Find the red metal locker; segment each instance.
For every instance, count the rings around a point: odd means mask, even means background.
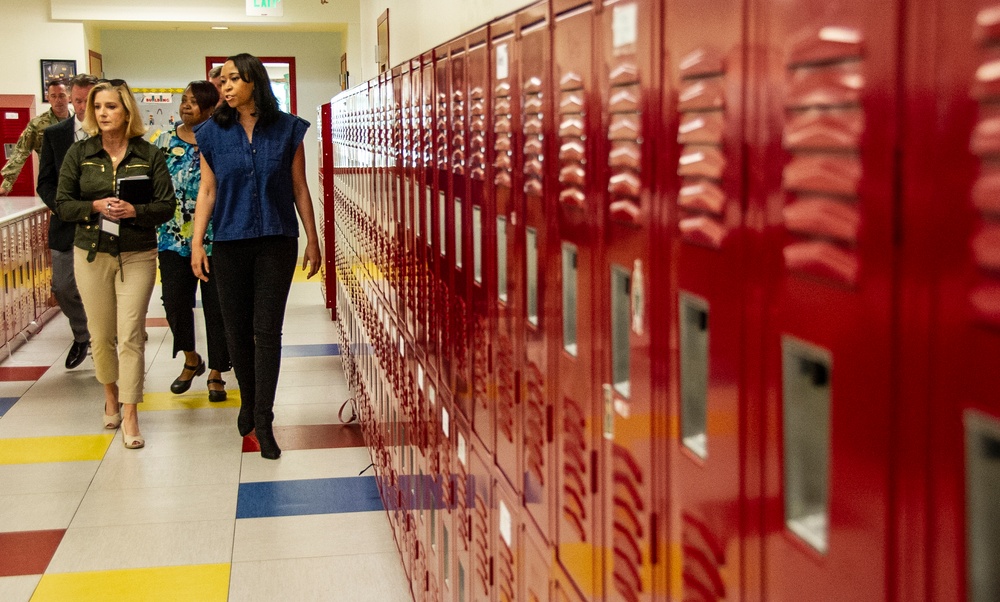
[[[894,164],[900,107],[897,95],[899,4],[842,1],[829,4],[763,2],[753,7],[749,18],[760,26],[752,32],[751,96],[760,93],[761,102],[749,119],[759,128],[748,136],[755,141],[749,161],[753,168],[748,209],[755,217],[755,236],[760,236],[765,315],[763,349],[747,349],[764,357],[764,520],[763,599],[885,599],[888,576],[889,462],[891,419],[892,314],[895,249]]]
[[[470,529],[472,554],[471,558],[471,600],[482,601],[493,600],[494,564],[495,560],[494,547],[495,532],[494,521],[495,514],[493,488],[494,478],[493,465],[485,451],[474,445],[470,457],[471,465],[470,470],[471,518]]]
[[[473,449],[470,426],[466,418],[457,412],[453,417],[454,447],[452,485],[453,498],[454,534],[453,551],[454,549],[455,579],[454,589],[457,601],[474,600],[473,589],[473,577],[475,562],[472,531],[474,511],[474,486],[470,454]]]
[[[433,345],[439,384],[443,390],[451,391],[451,338],[450,328],[452,312],[451,302],[452,248],[454,223],[450,204],[452,180],[450,173],[451,133],[449,103],[451,92],[449,47],[445,45],[435,50],[434,74],[435,84],[435,127],[436,179],[437,185],[432,206],[434,241],[432,253],[435,277],[435,301],[432,307],[435,313],[431,335],[436,338]]]
[[[1000,246],[1000,211],[996,185],[998,169],[997,100],[1000,96],[996,67],[1000,60],[997,3],[981,0],[946,3],[929,0],[920,2],[906,24],[907,119],[905,125],[902,217],[904,262],[900,299],[902,304],[899,378],[902,404],[898,415],[907,435],[900,438],[897,497],[902,505],[897,521],[899,565],[927,571],[896,580],[898,599],[952,599],[976,602],[1000,597],[1000,540],[997,536],[1000,444],[1000,403],[995,365],[1000,349],[1000,265],[996,260]],[[926,413],[912,407],[914,399],[926,402]],[[917,321],[926,311],[930,323]],[[925,521],[927,532],[914,528]]]
[[[495,505],[493,527],[495,531],[493,563],[494,599],[498,602],[513,602],[518,599],[524,567],[523,548],[523,520],[525,516],[520,510],[520,497],[504,479],[495,479],[494,484],[494,497]]]
[[[8,152],[18,140],[31,119],[35,117],[35,95],[7,94],[0,94],[0,150],[4,151],[0,156],[0,166],[7,163],[8,157]],[[33,152],[24,165],[9,194],[11,196],[35,196],[35,176],[38,157]]]
[[[601,506],[595,490],[598,452],[602,423],[601,390],[597,368],[599,348],[594,326],[607,318],[596,313],[602,271],[597,271],[601,248],[599,224],[603,210],[594,170],[600,118],[593,64],[595,21],[592,6],[588,4],[567,7],[568,12],[553,15],[553,80],[558,89],[558,128],[556,134],[559,149],[554,159],[558,160],[558,231],[561,242],[561,296],[559,325],[562,343],[556,373],[558,392],[556,440],[559,459],[556,484],[559,517],[553,541],[557,558],[566,575],[557,590],[578,592],[583,598],[592,599],[599,595],[601,562],[598,534]]]
[[[666,333],[652,331],[648,312],[663,302],[650,296],[653,281],[669,275],[652,271],[653,211],[652,201],[653,163],[659,112],[657,89],[657,55],[649,51],[658,39],[660,4],[647,0],[623,0],[605,3],[597,19],[598,79],[603,112],[596,163],[600,170],[603,243],[596,322],[602,339],[600,373],[603,391],[604,421],[599,491],[605,511],[601,525],[604,550],[603,595],[608,600],[653,600],[654,572],[664,567],[657,553],[658,513],[654,505],[654,478],[658,464],[652,452],[654,425],[659,416],[653,412],[653,379],[650,346],[654,334],[662,338]]]
[[[497,329],[493,336],[493,365],[496,376],[496,464],[509,483],[521,485],[522,436],[521,406],[518,399],[520,373],[518,361],[522,336],[523,286],[521,267],[523,263],[523,196],[518,191],[521,184],[521,135],[520,112],[517,108],[520,94],[515,17],[507,17],[493,23],[490,28],[492,77],[494,148],[493,194],[496,211],[496,252],[497,260],[496,299]]]
[[[452,387],[456,412],[471,419],[471,373],[469,312],[471,284],[471,209],[468,172],[469,90],[467,79],[467,54],[468,37],[464,36],[450,45],[450,69],[451,89],[449,99],[450,146],[449,167],[451,182],[451,196],[445,201],[450,213],[447,240],[452,269],[451,282],[451,318],[448,329],[452,362]]]
[[[471,335],[472,373],[471,398],[473,432],[482,444],[479,448],[493,462],[496,443],[496,416],[492,354],[496,324],[496,308],[493,300],[496,294],[496,234],[495,230],[496,206],[493,200],[493,169],[492,160],[494,152],[493,113],[490,68],[490,41],[488,28],[484,28],[470,34],[467,55],[467,75],[469,86],[469,109],[468,165],[472,266],[471,305]]]
[[[527,602],[547,602],[553,598],[553,581],[552,577],[553,559],[553,549],[539,530],[529,521],[524,521],[521,536],[522,545],[521,550],[522,565],[518,580],[521,588],[517,599]]]
[[[749,297],[744,291],[748,265],[743,228],[744,69],[743,2],[734,0],[677,0],[667,4],[663,15],[664,65],[662,152],[658,159],[668,227],[674,256],[662,258],[675,266],[676,283],[667,275],[654,278],[654,297],[665,300],[662,307],[678,343],[669,373],[672,424],[679,425],[670,431],[670,532],[677,557],[672,558],[672,596],[686,599],[735,600],[743,598],[743,531],[760,520],[742,516],[742,467],[755,468],[742,435],[759,409],[759,398],[744,386],[750,360],[745,352],[744,319]],[[709,21],[714,27],[699,27]],[[667,469],[659,476],[666,481]]]
[[[519,394],[522,404],[523,438],[523,477],[517,485],[521,488],[525,507],[546,538],[553,532],[554,508],[553,430],[554,413],[549,366],[555,366],[557,348],[554,342],[559,336],[556,320],[545,309],[552,307],[557,289],[553,284],[561,264],[558,239],[556,235],[555,200],[550,190],[555,164],[547,159],[555,155],[553,143],[556,128],[554,123],[550,25],[547,4],[538,4],[517,14],[520,68],[519,72],[522,143],[522,186],[525,230],[523,332],[523,355],[520,360],[521,384]]]
[[[417,339],[420,350],[427,362],[424,367],[436,374],[434,358],[434,341],[436,334],[432,304],[435,288],[434,272],[432,266],[434,259],[433,215],[432,210],[435,198],[436,166],[436,153],[434,148],[436,133],[434,78],[434,54],[430,52],[421,56],[421,80],[420,95],[422,126],[422,170],[421,189],[417,192],[420,218],[420,248],[417,254],[420,292],[417,299],[418,323],[418,332]]]

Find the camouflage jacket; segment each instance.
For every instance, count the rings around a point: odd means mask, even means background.
[[[5,194],[10,192],[25,163],[30,157],[32,151],[40,153],[44,129],[61,121],[50,108],[44,113],[30,120],[17,142],[10,157],[0,171],[3,180],[0,184],[0,192]]]

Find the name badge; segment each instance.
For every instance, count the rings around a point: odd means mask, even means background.
[[[101,223],[100,227],[102,231],[107,233],[113,236],[119,236],[120,225],[119,221],[109,218],[101,216]]]

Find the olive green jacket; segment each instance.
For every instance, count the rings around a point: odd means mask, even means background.
[[[40,153],[42,144],[44,129],[61,121],[50,108],[44,113],[31,119],[14,146],[11,156],[0,171],[3,180],[0,184],[0,192],[9,193],[28,159],[33,151]]]
[[[68,150],[61,169],[55,201],[57,214],[64,221],[77,223],[74,245],[89,252],[87,261],[93,261],[96,253],[103,252],[117,257],[118,253],[150,250],[157,248],[156,226],[170,219],[174,215],[176,200],[173,186],[162,152],[141,137],[132,138],[117,170],[112,165],[111,156],[103,149],[102,136],[98,135],[75,143]],[[92,201],[115,196],[117,178],[147,175],[153,180],[153,198],[147,203],[134,205],[137,216],[121,221],[119,235],[114,236],[100,230],[100,213],[94,212]]]

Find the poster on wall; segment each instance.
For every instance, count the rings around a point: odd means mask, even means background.
[[[151,141],[161,132],[173,130],[180,121],[179,112],[183,89],[177,88],[137,88],[132,91],[139,107],[143,123],[148,129],[144,138]]]

